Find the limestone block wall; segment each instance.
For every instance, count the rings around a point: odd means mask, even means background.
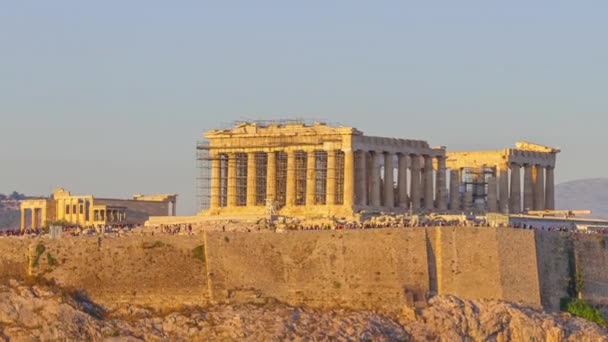
[[[608,305],[608,239],[600,235],[583,235],[575,237],[574,242],[575,255],[577,267],[583,275],[584,283],[584,288],[582,292],[584,298],[598,304]]]
[[[570,269],[570,256],[572,252],[572,246],[570,238],[570,234],[540,231],[535,233],[535,241],[537,252],[537,264],[541,297],[541,302],[544,308],[551,311],[559,311],[560,307],[560,299],[568,296],[568,282],[572,272],[575,271]]]
[[[41,243],[45,246],[45,252],[41,255],[38,266],[33,268],[33,275],[39,275],[47,279],[52,279],[58,284],[69,288],[84,289],[92,299],[107,306],[126,303],[148,305],[162,308],[182,305],[201,305],[207,303],[207,282],[204,261],[194,258],[191,250],[203,244],[203,236],[192,236],[186,237],[176,236],[138,236],[126,238],[103,238],[100,246],[96,237],[62,239],[58,240],[38,239],[33,245]],[[49,266],[48,253],[56,260],[56,266]]]
[[[431,286],[439,295],[448,294],[470,299],[498,299],[523,303],[534,306],[540,306],[540,293],[538,282],[534,236],[532,231],[480,228],[444,228],[427,228],[429,247],[430,267],[435,266],[435,270],[430,272],[436,276],[430,282],[436,281]]]
[[[142,224],[151,216],[168,216],[169,204],[168,202],[138,201],[134,200],[104,199],[95,199],[95,204],[101,204],[111,206],[122,206],[127,208],[127,222]]]
[[[206,242],[211,296],[214,301],[221,302],[239,301],[244,296],[269,296],[294,305],[305,303],[310,306],[325,307],[346,307],[395,311],[400,310],[404,305],[423,300],[428,291],[428,270],[424,230],[385,229],[372,231],[354,231],[292,232],[281,234],[255,234],[208,232]]]
[[[428,293],[449,294],[470,299],[499,299],[543,307],[551,311],[559,310],[559,299],[568,296],[568,282],[578,267],[585,281],[584,298],[598,304],[608,304],[608,250],[605,238],[599,236],[498,228],[442,228],[426,228],[331,231],[299,231],[282,233],[248,233],[213,231],[191,236],[171,236],[162,234],[102,239],[100,246],[97,237],[50,239],[0,238],[0,282],[12,278],[26,278],[29,274],[51,280],[65,287],[85,290],[92,299],[108,307],[123,303],[141,304],[158,308],[228,302],[236,303],[253,302],[269,297],[294,305],[304,304],[316,307],[348,307],[393,313],[422,301]],[[44,245],[45,252],[38,257],[38,265],[33,266],[38,243]],[[199,258],[194,258],[192,250],[198,246],[202,252]]]
[[[500,275],[500,283],[502,292],[501,296],[502,300],[524,303],[533,306],[539,307],[542,305],[541,300],[541,292],[539,284],[539,277],[537,265],[537,254],[534,236],[536,232],[529,230],[524,230],[502,229],[494,229],[496,236]]]

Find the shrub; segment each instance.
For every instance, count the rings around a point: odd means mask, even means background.
[[[201,262],[205,262],[205,258],[204,247],[203,245],[199,245],[192,250],[192,254],[194,258],[201,261]]]
[[[36,267],[39,265],[39,260],[41,256],[45,251],[46,250],[45,246],[39,243],[36,247],[35,251],[35,255],[33,261],[33,266]]]
[[[48,253],[47,254],[47,262],[48,266],[52,267],[56,265],[57,264],[57,260],[52,256],[50,252]]]
[[[583,318],[587,320],[605,326],[606,322],[599,311],[599,310],[592,306],[588,303],[583,300],[571,298],[562,298],[560,305],[561,310],[569,313],[574,316]]]
[[[143,242],[142,244],[142,248],[145,249],[151,249],[165,246],[165,244],[161,241],[157,240],[152,243],[150,242]]]

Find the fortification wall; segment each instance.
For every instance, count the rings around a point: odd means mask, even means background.
[[[294,305],[303,304],[319,307],[346,307],[370,309],[400,310],[404,305],[423,300],[428,292],[428,270],[424,230],[385,229],[370,231],[304,231],[279,234],[254,234],[211,232],[207,233],[207,256],[211,295],[214,301],[223,302],[240,301],[253,296],[269,296]]]
[[[540,231],[535,233],[537,264],[541,297],[541,302],[544,308],[551,311],[559,311],[561,298],[568,297],[568,284],[574,269],[570,269],[573,256],[572,244],[570,234],[566,233],[561,233]]]
[[[475,228],[466,229],[456,228],[427,228],[430,239],[431,247],[435,251],[435,256],[437,268],[437,293],[457,295],[466,298],[501,298],[500,273],[497,252],[497,245],[494,230]]]
[[[535,239],[535,232],[530,230],[504,229],[494,229],[497,245],[497,255],[499,263],[500,275],[500,283],[502,291],[502,299],[507,301],[525,303],[529,305],[539,307],[542,305],[537,264],[537,253]]]
[[[271,297],[293,305],[304,304],[317,307],[345,307],[394,312],[423,301],[428,293],[449,294],[470,299],[497,299],[523,303],[534,306],[542,305],[549,310],[558,310],[560,299],[568,296],[568,285],[578,265],[585,282],[584,298],[599,304],[608,302],[608,251],[604,237],[500,228],[443,228],[435,228],[317,231],[296,231],[282,233],[245,233],[213,231],[198,235],[185,236],[155,235],[102,239],[100,246],[97,237],[51,240],[47,238],[27,239],[16,238],[0,239],[0,280],[37,276],[70,288],[84,289],[92,299],[111,308],[114,304],[131,303],[163,308],[185,305],[203,305],[213,302],[255,302]],[[40,254],[36,251],[38,244],[44,245],[44,252]],[[194,257],[193,250],[200,246],[199,258]]]
[[[582,274],[584,281],[584,287],[582,293],[584,298],[598,304],[608,305],[608,242],[606,237],[599,235],[579,235],[574,240],[574,244],[576,263],[577,268]]]
[[[523,303],[534,306],[540,306],[540,297],[536,264],[534,237],[532,231],[478,228],[444,228],[427,228],[429,245],[430,265],[435,264],[435,271],[431,270],[431,274],[436,273],[436,293],[454,295],[469,299],[499,299]]]
[[[125,303],[148,305],[160,308],[172,307],[182,305],[201,305],[207,303],[207,281],[204,261],[194,257],[192,249],[203,244],[203,236],[155,236],[133,236],[122,238],[103,238],[100,245],[97,237],[69,238],[59,240],[39,239],[33,242],[32,259],[37,258],[36,245],[41,243],[46,249],[39,257],[38,266],[32,267],[32,275],[55,281],[58,285],[70,288],[84,289],[92,299],[109,307]],[[55,259],[55,263],[49,262],[48,255]]]

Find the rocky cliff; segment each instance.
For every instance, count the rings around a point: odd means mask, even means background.
[[[203,308],[197,307],[185,307],[176,311],[166,312],[130,305],[124,305],[109,311],[87,299],[84,294],[54,287],[30,286],[11,280],[8,285],[0,286],[0,339],[25,341],[42,340],[124,340],[128,341],[149,340],[243,340],[251,341],[308,339],[317,340],[330,340],[427,341],[456,341],[461,340],[484,341],[532,340],[555,341],[608,341],[608,333],[605,328],[565,314],[549,314],[533,309],[496,301],[469,301],[447,296],[432,298],[427,307],[392,318],[365,311],[333,310],[316,310],[285,305],[270,300],[258,305],[220,305]]]

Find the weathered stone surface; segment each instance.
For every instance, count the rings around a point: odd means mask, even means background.
[[[526,340],[549,341],[606,341],[608,334],[605,328],[567,315],[547,314],[533,309],[497,301],[469,301],[451,297],[436,297],[431,300],[428,307],[418,310],[415,314],[396,317],[386,317],[367,311],[356,311],[341,309],[328,309],[324,310],[295,307],[273,302],[262,305],[220,305],[205,308],[184,307],[177,311],[163,312],[131,305],[123,305],[112,311],[104,311],[97,305],[84,299],[53,289],[26,286],[14,282],[12,286],[0,286],[0,339],[21,341],[74,340],[136,341],[161,340],[183,341],[192,340],[236,340],[255,341],[278,340],[331,340],[422,341],[428,340],[455,341],[463,340],[482,341],[521,341]]]

